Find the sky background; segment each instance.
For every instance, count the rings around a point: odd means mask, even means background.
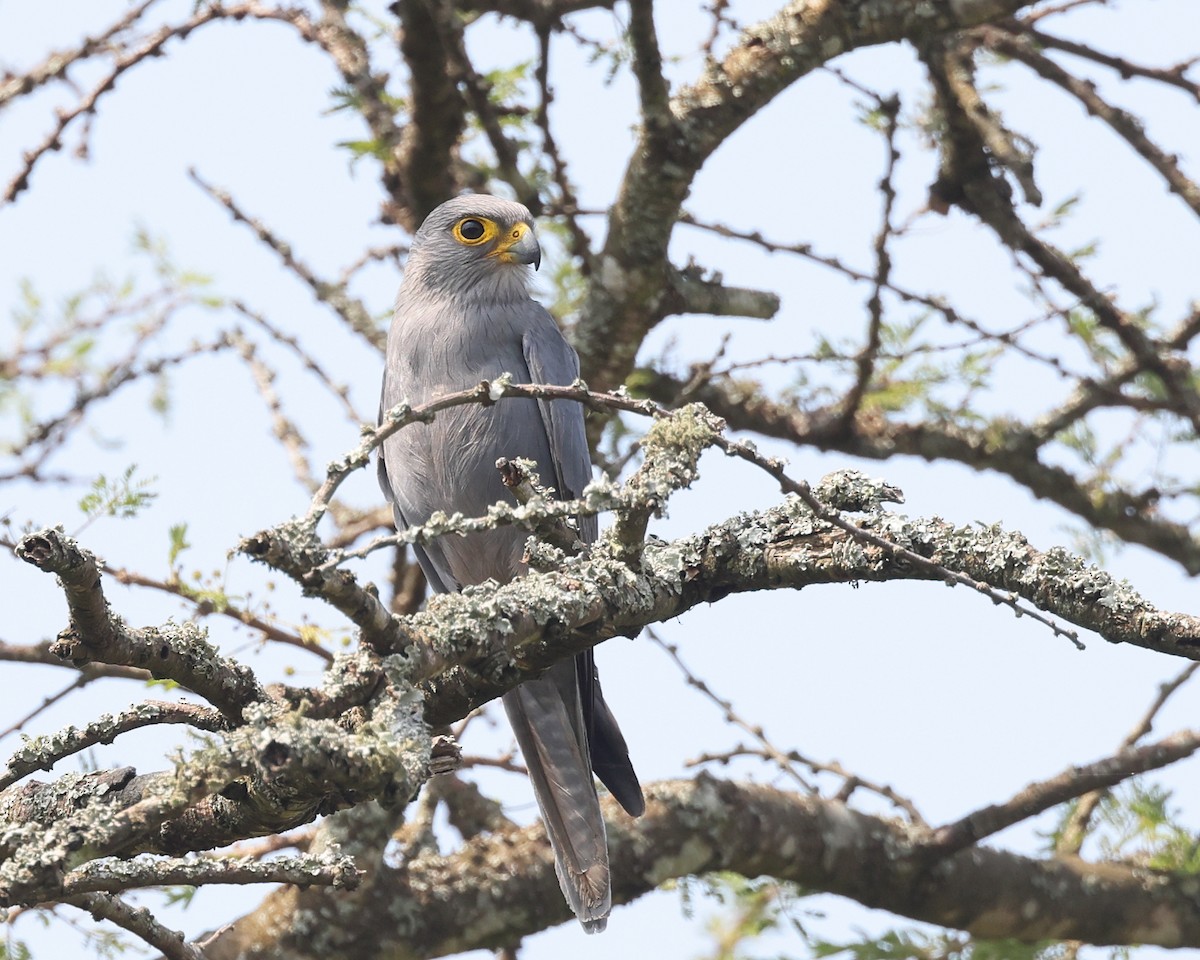
[[[215,292],[240,298],[295,333],[334,375],[364,420],[376,409],[381,363],[186,175],[191,166],[283,236],[321,276],[332,277],[367,246],[404,241],[400,231],[377,224],[380,191],[371,160],[352,165],[339,142],[363,136],[361,121],[328,108],[337,79],[324,58],[280,24],[209,26],[123,78],[91,126],[86,163],[71,156],[80,130],[35,169],[30,190],[0,212],[0,298],[14,305],[26,280],[54,307],[100,274],[150,283],[151,270],[131,249],[138,228],[165,241],[175,264],[212,276]],[[1086,653],[977,596],[938,585],[898,583],[737,596],[659,627],[692,668],[782,747],[829,759],[914,797],[930,822],[949,820],[1073,764],[1110,754],[1179,662],[1087,637]],[[186,567],[220,573],[231,593],[263,596],[265,573],[226,553],[240,536],[304,510],[308,497],[294,480],[251,379],[231,357],[203,357],[170,374],[171,413],[164,419],[146,413],[152,384],[140,383],[102,404],[52,466],[86,478],[136,462],[159,496],[137,520],[99,520],[80,537],[113,564],[165,574],[168,527],[189,521]],[[885,144],[855,119],[858,94],[822,70],[781,96],[719,150],[699,175],[686,208],[703,218],[791,243],[805,241],[870,271]],[[1157,302],[1164,318],[1176,318],[1195,294],[1196,219],[1108,130],[1016,67],[985,68],[1010,125],[1040,145],[1037,172],[1048,209],[1082,191],[1080,210],[1054,237],[1065,250],[1102,238],[1093,268],[1130,308]],[[647,341],[642,358],[668,355],[677,367],[711,356],[727,333],[733,358],[808,351],[817,336],[861,338],[869,292],[815,265],[678,227],[671,256],[721,270],[728,283],[779,291],[783,308],[773,322],[687,316],[668,319]],[[687,775],[686,760],[742,741],[651,643],[616,640],[598,650],[605,689],[644,781]],[[562,37],[554,42],[555,130],[584,207],[603,211],[616,192],[632,142],[637,93],[626,70],[605,84],[603,67]],[[992,475],[905,460],[863,465],[839,455],[784,449],[793,476],[816,480],[832,469],[855,465],[904,489],[907,514],[1021,529],[1039,549],[1071,541],[1070,518]],[[918,290],[949,295],[959,310],[999,328],[1031,312],[1003,251],[961,214],[923,219],[895,250],[896,280]],[[617,909],[603,937],[585,937],[573,922],[528,940],[522,958],[698,955],[705,935],[668,891]],[[1074,12],[1054,29],[1140,61],[1166,65],[1194,54],[1200,13],[1193,0],[1141,0]],[[109,22],[125,5],[98,0],[38,4],[0,0],[0,66],[18,72]],[[707,455],[697,487],[678,496],[651,532],[669,538],[780,499],[772,481],[744,465]],[[307,434],[316,467],[356,444],[357,427],[284,349],[264,347],[289,413]],[[1200,116],[1184,94],[1084,70],[1196,174]],[[50,577],[0,556],[0,640],[36,643],[63,627],[64,604]],[[907,47],[853,53],[835,65],[884,94],[898,91],[908,117],[925,106],[920,70]],[[8,108],[0,119],[0,179],[6,182],[73,93],[59,88]],[[1135,547],[1111,555],[1106,565],[1164,608],[1195,611],[1195,584],[1172,565]],[[17,523],[82,525],[77,488],[0,487],[0,513]],[[697,75],[707,22],[681,3],[661,3],[657,22],[674,83]],[[295,651],[264,650],[222,622],[208,621],[213,639],[273,680],[294,669],[293,682],[316,681],[320,662]],[[804,925],[831,938],[910,924],[824,896],[800,904]],[[96,684],[40,715],[28,732],[43,733],[145,696],[135,684]],[[922,208],[937,163],[912,131],[900,136],[897,222]],[[62,671],[5,665],[4,727],[69,681]],[[189,911],[163,915],[193,936],[245,910],[259,892],[228,887],[202,891]],[[478,68],[506,66],[535,54],[526,37],[504,25],[485,24],[468,38]],[[988,409],[1028,413],[1065,388],[1036,372],[1015,368]],[[94,756],[96,763],[136,762],[141,771],[159,768],[178,732],[146,731]],[[157,351],[168,354],[233,323],[229,315],[190,307],[173,320]],[[179,603],[108,584],[109,601],[135,625],[184,615]],[[363,272],[353,290],[383,316],[400,276],[383,264]],[[21,920],[13,935],[48,950],[82,950],[68,929]],[[279,583],[271,601],[279,611],[337,627],[337,618]],[[489,776],[518,820],[536,816],[527,786],[510,775]],[[1200,706],[1200,692],[1185,690],[1161,714],[1160,734],[1188,723]],[[587,36],[615,36],[624,6],[576,20]],[[1187,763],[1162,777],[1194,811],[1196,765]],[[467,749],[504,748],[508,730],[475,723]],[[362,472],[344,488],[352,503],[379,502],[374,476]],[[1038,841],[1028,824],[996,837],[995,844],[1031,852]],[[758,955],[804,952],[787,933],[762,943]],[[772,11],[768,3],[735,6],[744,24]],[[772,770],[738,766],[733,773],[775,783]],[[9,310],[0,311],[0,352],[12,338]],[[37,402],[52,411],[68,399],[48,389]],[[10,412],[0,409],[0,437],[16,433]],[[192,7],[183,1],[160,8],[173,21]],[[86,89],[100,74],[85,68],[72,76]],[[584,221],[600,237],[603,219]]]

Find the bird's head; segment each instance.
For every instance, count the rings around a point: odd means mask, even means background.
[[[435,208],[426,218],[414,237],[405,273],[405,285],[420,285],[432,292],[475,298],[496,299],[524,298],[528,296],[528,265],[540,266],[541,254],[530,211],[522,204],[483,194],[471,194],[454,198]]]

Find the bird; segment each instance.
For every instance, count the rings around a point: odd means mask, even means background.
[[[540,267],[541,251],[530,211],[523,204],[484,194],[456,196],[432,210],[414,234],[388,335],[380,414],[402,401],[415,405],[510,373],[515,382],[569,385],[579,377],[579,359],[548,312],[530,296],[531,267]],[[560,888],[585,931],[603,931],[612,905],[606,835],[593,772],[632,817],[644,813],[644,798],[622,734],[602,695],[591,649],[510,690],[502,697],[553,849]],[[576,499],[593,475],[581,404],[524,398],[446,408],[427,423],[414,422],[384,440],[378,462],[379,480],[399,530],[426,523],[436,511],[482,517],[492,503],[512,500],[496,466],[498,458],[528,458],[561,499]],[[528,571],[522,558],[527,535],[512,526],[464,535],[447,535],[412,548],[433,592],[449,592],[490,580],[506,583]],[[596,516],[575,518],[582,541],[590,543],[598,537]]]

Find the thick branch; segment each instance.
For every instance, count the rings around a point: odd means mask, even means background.
[[[112,859],[92,861],[67,873],[62,882],[64,893],[70,896],[96,892],[117,892],[139,887],[171,885],[286,883],[301,886],[319,885],[352,890],[361,880],[352,860],[346,857],[313,857],[301,855],[262,862],[249,857],[189,859],[143,859],[131,861]]]
[[[250,669],[218,654],[194,624],[166,624],[159,628],[132,629],[110,611],[101,586],[101,577],[95,556],[54,527],[22,537],[16,548],[16,556],[46,572],[57,575],[66,595],[71,623],[50,649],[60,658],[78,664],[92,662],[147,669],[156,679],[170,679],[205,698],[232,720],[238,720],[244,707],[265,697]]]
[[[683,270],[672,269],[669,277],[670,290],[664,305],[666,315],[690,313],[718,316],[733,316],[757,319],[772,319],[780,308],[780,299],[777,294],[760,290],[728,286],[718,280],[703,277],[698,269],[689,267]]]
[[[646,333],[662,319],[670,281],[666,255],[669,239],[695,175],[711,154],[751,117],[799,78],[834,58],[853,49],[959,29],[1008,16],[1027,4],[1022,0],[968,0],[925,3],[912,0],[849,0],[791,0],[773,17],[745,30],[740,41],[720,63],[711,63],[703,76],[670,99],[668,111],[661,108],[664,86],[651,76],[654,66],[653,26],[647,13],[631,24],[643,108],[642,129],[611,213],[599,270],[573,334],[586,380],[606,390],[624,382]]]
[[[1104,488],[1082,482],[1063,467],[1042,461],[1035,451],[1047,440],[1040,424],[1027,428],[1015,422],[992,423],[982,429],[946,422],[893,423],[879,416],[857,418],[851,430],[838,430],[837,410],[811,410],[767,397],[757,383],[736,381],[691,383],[653,370],[638,369],[636,384],[638,391],[664,404],[673,404],[685,389],[689,400],[702,402],[735,430],[742,430],[824,450],[833,450],[874,460],[886,460],[898,455],[916,456],[928,461],[951,460],[979,470],[993,470],[1013,479],[1038,497],[1056,503],[1095,527],[1111,530],[1127,542],[1138,543],[1174,560],[1192,574],[1200,573],[1200,542],[1186,525],[1144,510],[1145,504],[1136,493]]]
[[[612,855],[614,903],[630,902],[673,878],[729,869],[747,876],[765,875],[838,894],[918,920],[963,929],[980,938],[1075,939],[1098,944],[1139,942],[1175,947],[1200,945],[1200,913],[1188,878],[1079,861],[1039,860],[981,847],[931,862],[921,832],[899,822],[858,813],[838,801],[801,796],[767,787],[722,782],[703,776],[693,781],[664,782],[647,787],[647,813],[634,823],[609,804],[608,839]],[[398,870],[379,868],[350,904],[340,901],[339,911],[353,911],[356,923],[325,927],[319,944],[291,932],[290,917],[324,911],[331,902],[324,890],[278,890],[259,910],[237,922],[210,947],[210,960],[230,960],[254,949],[265,960],[294,960],[369,952],[395,960],[441,956],[479,948],[498,948],[569,917],[558,893],[552,860],[541,826],[476,839],[454,856],[416,858]],[[383,919],[405,916],[403,927]]]
[[[712,603],[732,593],[771,589],[796,589],[818,583],[942,579],[935,571],[912,563],[888,549],[865,544],[845,530],[815,518],[798,500],[792,500],[761,514],[744,515],[680,541],[646,544],[636,573],[620,561],[595,553],[585,560],[570,561],[560,573],[535,574],[500,587],[437,597],[428,612],[405,620],[425,665],[417,671],[428,678],[425,717],[434,725],[456,719],[560,659],[610,637],[637,633],[644,625],[675,617],[698,605]],[[1124,642],[1191,659],[1200,659],[1200,618],[1156,610],[1128,586],[1058,549],[1040,553],[1022,537],[996,528],[956,527],[937,519],[911,519],[880,511],[857,523],[864,530],[973,581],[1023,597],[1042,610],[1095,632],[1110,642]],[[574,573],[575,563],[586,564],[587,578]]]
[[[455,16],[442,0],[397,0],[390,8],[398,15],[403,29],[399,46],[410,72],[411,105],[409,122],[404,128],[398,153],[403,174],[405,227],[413,232],[433,208],[457,192],[459,185],[455,177],[453,161],[465,123],[465,104],[453,78],[451,55],[441,38],[452,30],[441,22],[447,16]]]

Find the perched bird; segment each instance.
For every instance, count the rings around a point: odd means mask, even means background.
[[[568,385],[578,376],[578,358],[545,309],[529,297],[529,265],[540,266],[540,249],[529,210],[520,204],[485,195],[468,195],[449,200],[430,213],[413,239],[390,330],[381,402],[383,410],[405,400],[414,405],[510,372],[515,381]],[[588,933],[604,930],[611,903],[607,844],[592,771],[633,817],[644,812],[644,800],[621,733],[602,696],[590,650],[507,693],[503,698],[554,850],[558,877],[565,897]],[[430,422],[409,425],[384,442],[379,463],[379,481],[393,508],[398,529],[425,523],[436,510],[481,517],[492,503],[511,500],[495,465],[499,457],[536,460],[541,478],[564,499],[577,498],[592,475],[581,405],[575,402],[508,399],[490,406],[468,405],[442,411]],[[504,583],[526,572],[522,557],[526,533],[510,526],[463,536],[449,535],[413,549],[433,591],[447,592],[491,579]],[[595,516],[577,519],[583,540],[591,542],[598,536]]]

